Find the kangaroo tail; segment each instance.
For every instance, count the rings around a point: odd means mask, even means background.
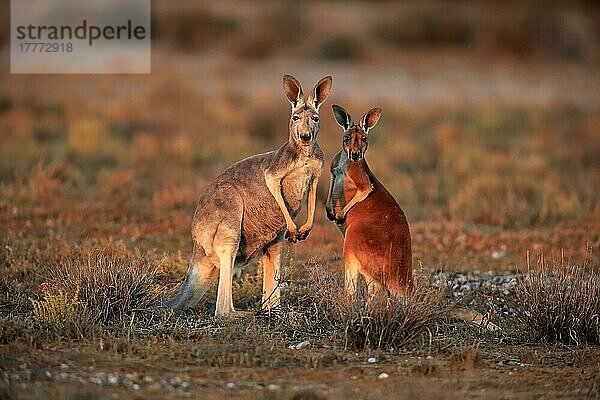
[[[195,307],[200,301],[209,288],[217,274],[217,268],[212,265],[202,249],[195,248],[193,252],[185,279],[178,292],[174,297],[159,305],[170,308],[176,311],[183,311]]]
[[[458,320],[463,321],[469,324],[474,326],[481,327],[490,331],[498,331],[502,329],[499,326],[493,323],[485,316],[478,312],[470,309],[464,308],[455,308],[450,311],[450,316]]]

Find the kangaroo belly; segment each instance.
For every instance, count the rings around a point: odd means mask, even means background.
[[[344,241],[344,259],[355,258],[360,264],[359,272],[368,280],[373,279],[384,287],[396,294],[402,294],[410,285],[412,265],[412,259],[410,237],[402,234],[401,230],[396,229],[387,232],[375,231],[373,224],[348,224]],[[383,230],[390,227],[380,226],[379,228]]]
[[[241,259],[247,260],[257,251],[276,238],[279,233],[285,228],[285,222],[283,214],[272,195],[265,184],[259,188],[254,187],[249,190],[245,191],[244,208],[244,213],[242,221],[242,235],[241,242],[245,245],[239,255]]]
[[[306,196],[309,184],[313,177],[314,176],[303,168],[301,168],[288,174],[282,181],[282,190],[284,199],[292,217],[295,217],[299,212],[301,210],[302,204]]]
[[[403,212],[392,197],[385,192],[375,192],[362,202],[355,205],[348,214],[346,222],[347,226],[344,241],[344,253],[350,253],[359,260],[361,267],[361,272],[375,279],[387,287],[396,285],[400,282],[403,286],[409,278],[412,265],[411,239],[408,224]]]

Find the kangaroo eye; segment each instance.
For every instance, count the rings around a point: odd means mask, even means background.
[[[319,120],[319,116],[315,116],[317,115],[313,116],[312,118],[314,122],[318,122]]]
[[[344,143],[348,143],[350,140],[351,139],[349,135],[345,135],[343,138]]]
[[[362,140],[363,143],[367,143],[367,138],[365,137],[363,137]]]
[[[299,120],[300,117],[297,115],[293,115],[292,118],[293,121],[295,121]]]

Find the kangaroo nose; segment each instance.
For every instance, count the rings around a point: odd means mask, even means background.
[[[302,133],[300,136],[301,140],[304,142],[309,142],[311,140],[311,136],[310,133]]]

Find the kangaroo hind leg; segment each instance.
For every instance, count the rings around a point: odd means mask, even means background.
[[[243,207],[241,203],[241,199],[236,199],[232,198],[232,207],[229,209],[217,228],[215,235],[213,239],[212,248],[219,263],[219,280],[215,313],[216,316],[229,316],[235,313],[232,296],[232,281],[234,274],[235,262],[241,238]]]
[[[263,283],[262,306],[263,310],[270,310],[278,308],[280,305],[280,289],[279,285],[281,262],[281,258],[283,246],[283,242],[281,240],[270,245],[264,249],[264,253],[261,259],[261,263],[263,268]]]
[[[360,262],[356,256],[351,252],[344,248],[345,281],[346,292],[352,301],[355,301],[358,288],[359,280]]]

